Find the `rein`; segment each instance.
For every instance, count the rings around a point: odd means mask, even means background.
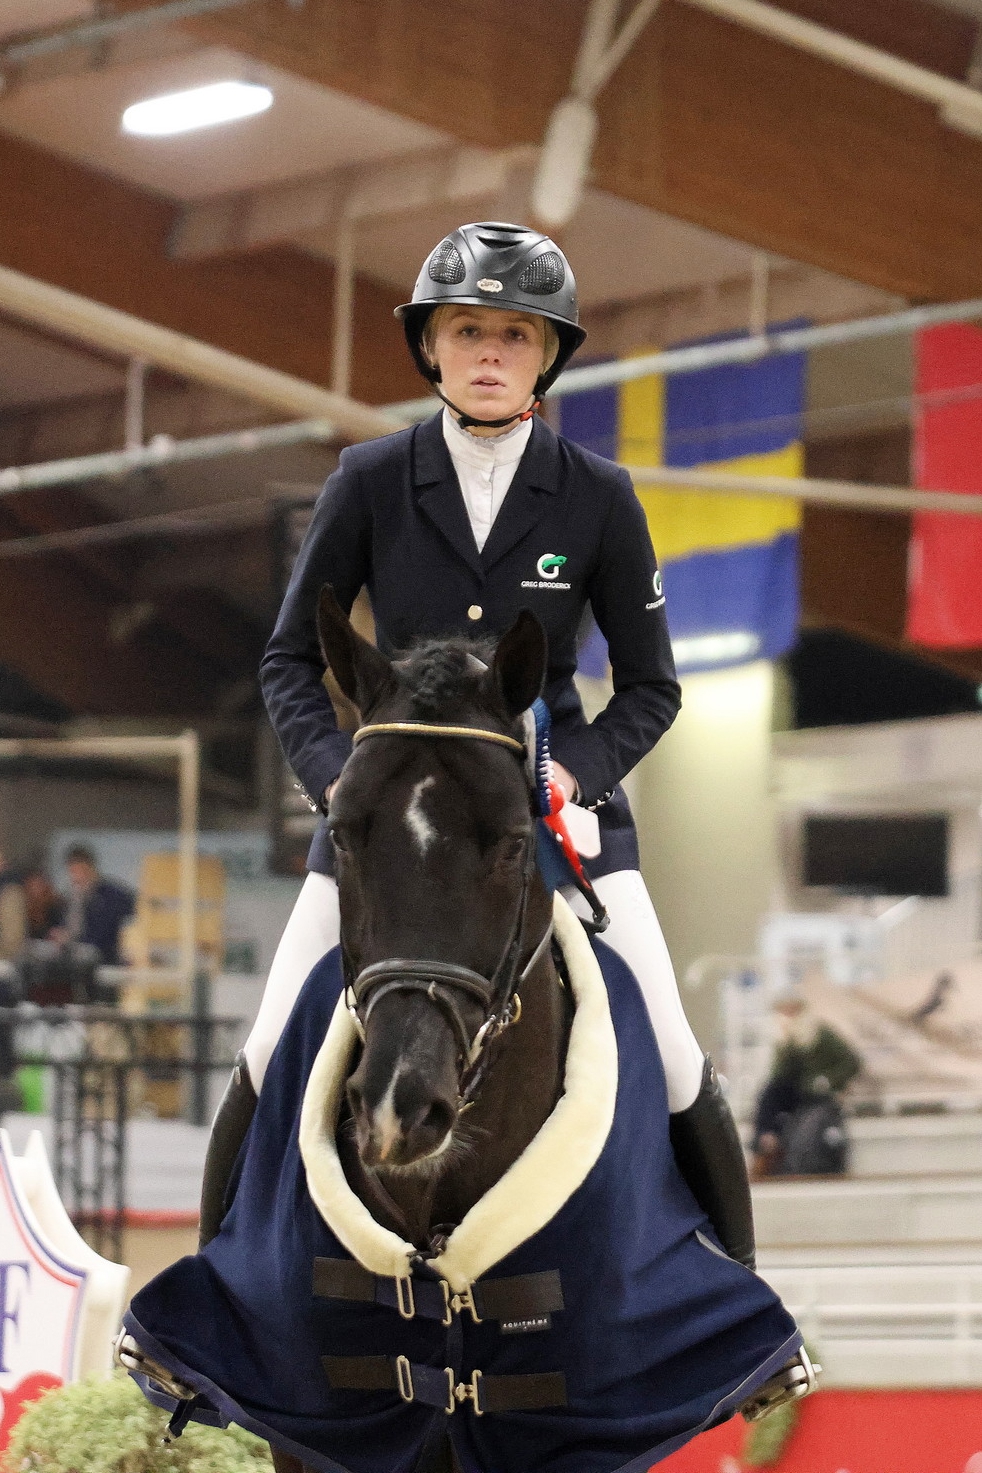
[[[470,968],[439,960],[393,958],[371,964],[351,979],[346,950],[342,949],[346,978],[346,1006],[363,1041],[368,1020],[376,1004],[385,996],[395,992],[421,992],[440,1009],[455,1037],[464,1065],[459,1082],[460,1109],[473,1102],[489,1066],[488,1046],[522,1016],[519,990],[548,948],[552,935],[551,922],[520,973],[518,967],[530,885],[536,869],[534,830],[526,843],[521,892],[513,928],[501,958],[490,979]],[[353,745],[375,735],[435,736],[474,739],[503,745],[525,757],[525,744],[510,736],[476,727],[409,722],[393,722],[364,725],[353,734]],[[460,993],[480,1003],[486,1019],[473,1037],[469,1037],[456,998]]]

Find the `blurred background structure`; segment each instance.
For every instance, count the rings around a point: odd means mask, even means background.
[[[191,1243],[206,1124],[297,891],[312,820],[279,755],[261,708],[256,668],[313,501],[343,448],[429,412],[393,317],[429,248],[463,219],[524,220],[555,232],[575,267],[589,343],[545,409],[562,432],[630,467],[661,562],[685,704],[676,725],[630,780],[646,873],[701,1041],[721,1058],[750,1145],[761,1088],[789,1068],[842,1150],[819,1176],[775,1159],[756,1187],[763,1269],[799,1311],[836,1388],[977,1389],[982,1361],[982,0],[539,0],[114,0],[0,0],[0,926],[2,1098],[16,1140],[42,1120],[61,1187],[82,1228],[132,1264],[136,1284]],[[583,628],[581,683],[589,707],[607,699],[607,664],[597,630]],[[831,1082],[814,1060],[823,1029],[862,1060],[852,1080]],[[116,886],[112,956],[85,919],[92,884]],[[95,872],[81,888],[63,864],[73,846],[91,849]]]

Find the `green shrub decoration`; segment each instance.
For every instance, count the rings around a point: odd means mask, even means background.
[[[147,1402],[133,1381],[121,1372],[109,1379],[92,1377],[45,1393],[17,1422],[0,1468],[0,1473],[186,1473],[262,1473],[273,1468],[266,1443],[235,1426],[222,1430],[191,1423],[180,1438],[168,1445],[161,1444],[168,1420],[166,1413]]]
[[[777,1408],[760,1421],[748,1425],[741,1457],[741,1464],[747,1469],[766,1468],[776,1463],[780,1458],[800,1417],[800,1403],[793,1402]]]
[[[748,1425],[741,1455],[741,1463],[746,1469],[767,1468],[780,1461],[800,1417],[802,1402],[799,1400],[784,1404],[770,1413],[760,1421]],[[813,1364],[819,1367],[821,1358],[815,1347],[806,1341],[804,1347]]]

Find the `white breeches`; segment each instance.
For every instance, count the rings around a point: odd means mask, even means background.
[[[640,872],[626,869],[595,880],[595,890],[610,913],[610,924],[602,939],[622,957],[638,980],[666,1070],[669,1111],[676,1113],[694,1102],[701,1084],[704,1056],[684,1014],[669,953]],[[270,1058],[305,980],[316,963],[339,942],[340,928],[338,894],[334,879],[317,873],[309,873],[278,945],[255,1024],[244,1047],[253,1085],[258,1093]],[[578,894],[565,891],[575,909],[588,914]]]

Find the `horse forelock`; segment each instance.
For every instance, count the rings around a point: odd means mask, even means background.
[[[413,647],[397,665],[402,691],[409,697],[411,718],[436,719],[449,712],[455,714],[463,704],[486,705],[480,698],[484,669],[493,658],[493,645],[468,640],[428,641]]]

